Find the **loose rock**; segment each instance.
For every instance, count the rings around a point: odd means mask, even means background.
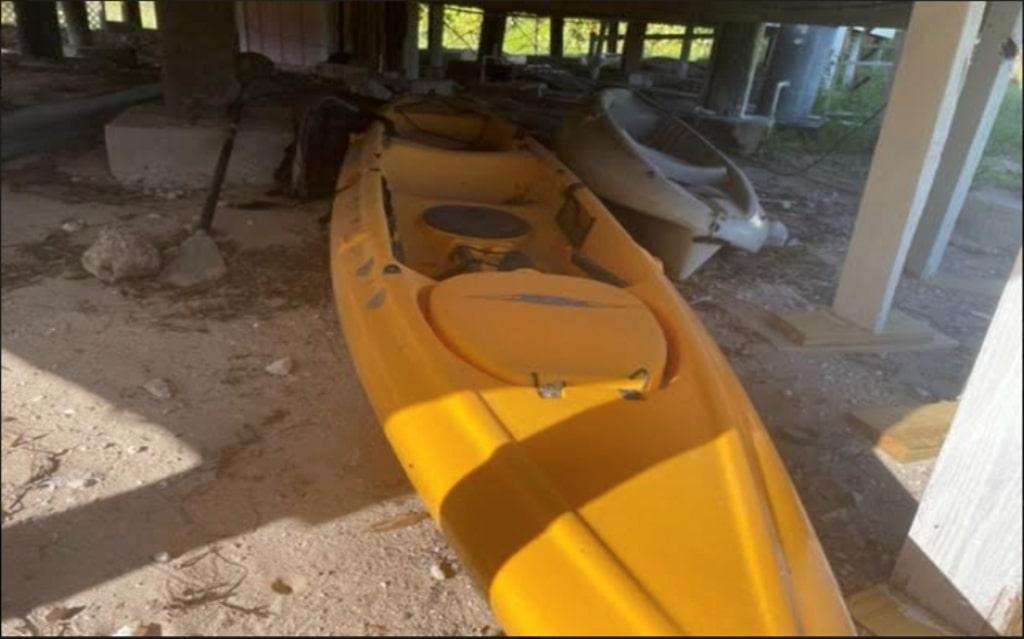
[[[170,399],[173,395],[173,391],[168,381],[161,378],[155,378],[142,385],[144,389],[148,392],[155,398],[161,400],[165,400]]]
[[[146,237],[126,227],[116,225],[106,227],[101,230],[98,238],[83,254],[81,262],[84,269],[102,281],[112,283],[125,279],[155,275],[160,270],[160,259],[159,252],[153,243]]]
[[[171,557],[169,553],[165,551],[162,551],[157,553],[153,556],[153,560],[158,563],[165,563],[169,562]]]
[[[443,561],[436,561],[431,564],[429,570],[431,575],[435,580],[442,581],[450,578],[454,575],[454,571],[450,565]]]
[[[63,222],[60,227],[63,232],[71,234],[80,231],[85,225],[84,221],[80,219],[71,219]]]
[[[286,376],[290,374],[294,366],[293,360],[289,357],[285,357],[277,360],[265,367],[265,371],[270,374],[278,376]]]
[[[161,274],[161,281],[182,288],[186,288],[200,283],[214,281],[224,276],[227,272],[227,267],[214,240],[202,231],[198,231],[182,243],[179,250],[167,265]]]

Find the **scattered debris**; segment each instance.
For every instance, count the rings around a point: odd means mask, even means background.
[[[141,386],[155,398],[161,400],[165,400],[170,399],[173,395],[173,391],[168,381],[162,378],[153,378]]]
[[[284,357],[273,362],[264,368],[267,373],[278,376],[286,376],[290,374],[294,367],[294,363],[291,357]]]
[[[61,606],[56,606],[46,613],[45,617],[44,617],[47,622],[54,623],[62,622],[70,620],[84,610],[85,610],[86,606],[73,606],[69,607]]]
[[[436,580],[441,581],[449,579],[455,575],[455,572],[453,568],[447,561],[441,560],[437,560],[431,564],[429,571],[431,576]]]
[[[198,284],[219,279],[227,273],[227,268],[215,241],[203,231],[198,231],[182,243],[177,253],[166,266],[161,274],[161,280],[176,287],[185,288]]]
[[[70,219],[62,223],[60,228],[64,232],[70,234],[78,232],[85,227],[85,222],[80,219]]]
[[[66,486],[73,489],[82,489],[91,487],[99,483],[101,478],[95,474],[89,472],[89,474],[66,481]]]
[[[158,563],[168,563],[171,558],[170,554],[166,551],[161,551],[153,555],[153,560]]]
[[[271,585],[271,589],[278,594],[289,595],[293,593],[294,591],[293,587],[288,584],[283,578],[279,577],[273,581]]]
[[[105,227],[101,230],[98,238],[82,255],[81,263],[84,269],[102,281],[112,283],[131,278],[144,277],[156,274],[160,268],[160,255],[156,247],[148,238],[124,226],[115,225]]]
[[[126,625],[122,626],[113,632],[111,636],[163,636],[163,630],[161,624],[157,623],[153,623],[143,624],[139,623],[134,625]]]

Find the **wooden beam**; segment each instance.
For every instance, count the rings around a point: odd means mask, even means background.
[[[893,89],[860,204],[849,249],[845,259],[832,309],[835,314],[877,333],[884,329],[909,246],[934,178],[942,148],[948,135],[959,91],[984,10],[984,2],[915,3]]]
[[[1020,251],[963,392],[956,414],[919,506],[907,540],[896,562],[892,582],[938,615],[967,633],[1021,635],[1022,514],[1022,347],[1021,324],[1022,308],[1021,255]]]
[[[1021,2],[990,2],[957,106],[949,138],[944,148],[941,160],[907,259],[906,268],[912,274],[923,279],[932,278],[936,273],[958,217],[962,209],[1008,85],[1016,53],[1021,50]]]

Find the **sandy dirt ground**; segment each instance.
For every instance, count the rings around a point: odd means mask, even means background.
[[[166,634],[497,634],[497,624],[409,486],[379,430],[351,364],[334,315],[327,266],[325,201],[299,205],[250,190],[227,189],[215,225],[215,237],[227,259],[230,274],[220,282],[182,292],[148,280],[106,285],[83,272],[79,258],[104,224],[120,222],[149,235],[168,254],[185,236],[184,227],[200,208],[204,193],[146,193],[122,189],[109,177],[101,145],[3,164],[2,189],[2,628],[4,635],[112,633],[124,627]],[[679,289],[703,317],[752,397],[788,467],[846,594],[887,578],[933,463],[894,464],[851,427],[847,413],[855,407],[953,399],[961,390],[1021,237],[978,237],[979,220],[960,230],[944,264],[945,286],[903,280],[896,305],[960,342],[953,350],[886,354],[811,354],[779,351],[748,325],[749,316],[773,309],[829,304],[850,232],[863,175],[848,170],[840,157],[805,176],[782,179],[754,166],[748,167],[769,212],[788,224],[797,243],[757,255],[723,251]],[[291,375],[271,376],[264,367],[283,356],[295,361]],[[157,398],[142,386],[159,377],[171,386],[171,398]]]

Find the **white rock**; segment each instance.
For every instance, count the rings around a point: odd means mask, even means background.
[[[65,221],[61,225],[61,230],[67,233],[74,233],[81,230],[85,225],[84,221],[80,219],[73,219]]]
[[[285,357],[277,360],[265,367],[265,371],[270,374],[278,376],[286,376],[290,374],[294,366],[293,360],[289,357]]]
[[[166,563],[170,561],[170,555],[167,551],[162,551],[157,553],[153,556],[153,560],[158,563]]]
[[[155,398],[161,400],[165,400],[170,399],[173,395],[173,391],[167,380],[160,378],[153,378],[141,386]]]
[[[453,573],[450,568],[440,561],[436,561],[431,564],[429,570],[430,574],[435,580],[442,581],[447,579],[453,576]]]

